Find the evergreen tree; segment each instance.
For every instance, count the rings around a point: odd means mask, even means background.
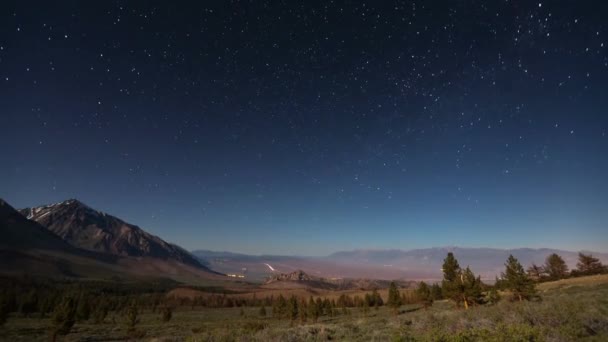
[[[565,278],[568,274],[568,268],[565,262],[562,257],[554,253],[547,257],[545,264],[544,269],[548,274],[550,278],[555,280],[557,279],[561,279]]]
[[[308,310],[308,315],[313,321],[315,323],[317,322],[320,315],[319,310],[319,308],[317,306],[315,301],[314,301],[312,295],[310,298],[307,306]]]
[[[500,295],[497,289],[494,285],[490,290],[487,297],[487,302],[492,305],[498,303],[498,302],[500,299]]]
[[[287,312],[287,302],[283,296],[284,295],[280,294],[275,304],[276,308],[277,309],[273,308],[273,316],[275,316],[275,311],[276,313],[276,317],[277,317],[281,318],[285,316]]]
[[[76,317],[77,321],[85,321],[89,319],[90,315],[90,311],[89,297],[83,294],[79,297],[77,307],[76,313]]]
[[[527,270],[527,273],[530,278],[535,281],[539,281],[544,277],[545,273],[545,272],[544,268],[533,263]]]
[[[377,309],[379,308],[377,307],[384,305],[383,299],[382,298],[378,292],[377,289],[373,289],[371,296],[371,304]]]
[[[38,298],[37,293],[34,289],[30,289],[26,294],[21,297],[21,301],[19,307],[19,313],[25,317],[29,317],[34,312],[38,311]]]
[[[473,273],[468,266],[461,274],[462,290],[463,301],[466,309],[471,305],[479,304],[483,302],[482,283],[479,277],[475,277],[474,273]]]
[[[425,308],[426,308],[432,304],[433,300],[431,289],[423,280],[422,282],[420,282],[418,287],[416,290],[416,295],[420,301],[421,302],[422,302]]]
[[[389,287],[387,304],[394,312],[396,315],[398,312],[398,310],[402,303],[401,304],[401,299],[399,291],[395,283],[396,282],[391,282]]]
[[[361,308],[362,308],[362,312],[366,315],[370,312],[370,307],[368,301],[363,301]]]
[[[55,342],[59,335],[63,336],[68,335],[76,321],[76,307],[77,305],[73,298],[69,297],[65,297],[62,301],[55,309],[53,312],[52,321],[52,341]]]
[[[136,326],[139,322],[139,312],[136,301],[132,301],[130,305],[127,307],[125,321],[129,332],[133,332],[134,331]]]
[[[107,301],[107,299],[102,297],[98,301],[92,314],[94,322],[97,324],[103,323],[103,322],[107,316],[109,309],[109,305]]]
[[[442,288],[443,297],[454,301],[458,304],[461,299],[461,294],[459,289],[460,285],[460,276],[461,270],[457,260],[454,256],[452,252],[449,252],[444,260],[442,269],[443,273],[443,278],[441,286]]]
[[[4,293],[0,293],[0,327],[1,327],[7,322],[10,308],[9,309],[9,304],[5,294]]]
[[[437,283],[433,283],[431,287],[431,296],[434,301],[443,299],[442,291],[441,286],[440,287]]]
[[[292,295],[288,301],[287,306],[287,313],[289,318],[292,322],[296,320],[297,319],[299,310],[298,309],[298,302],[295,296]]]
[[[601,263],[599,259],[594,257],[590,254],[579,253],[576,274],[584,275],[588,275],[599,274],[606,272],[606,267]]]
[[[525,272],[522,266],[516,258],[510,255],[505,264],[506,269],[502,275],[504,286],[512,292],[513,296],[521,301],[525,299],[528,300],[535,296],[536,292],[534,283]]]
[[[167,306],[164,306],[161,313],[161,318],[163,322],[169,322],[172,318],[172,311],[171,307]]]
[[[306,301],[303,299],[301,299],[298,305],[298,315],[300,319],[300,322],[303,324],[307,322],[307,308]]]

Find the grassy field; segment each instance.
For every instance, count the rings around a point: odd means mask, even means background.
[[[355,308],[334,317],[323,316],[315,323],[272,318],[270,308],[266,307],[268,316],[260,317],[258,308],[201,308],[176,310],[170,322],[162,322],[160,313],[143,312],[136,332],[129,334],[123,317],[111,312],[103,324],[77,323],[65,341],[112,341],[134,339],[157,341],[317,341],[335,340],[356,341],[584,341],[608,341],[608,276],[595,276],[542,284],[538,286],[543,300],[532,302],[510,302],[502,299],[497,305],[473,307],[469,310],[457,309],[448,301],[435,302],[432,307],[425,309],[415,305],[401,307],[397,316],[387,308],[371,309],[367,314]],[[50,319],[30,318],[11,316],[5,326],[0,329],[0,341],[48,341]]]

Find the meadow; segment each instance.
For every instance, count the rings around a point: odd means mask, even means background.
[[[274,318],[269,307],[265,316],[260,315],[260,307],[207,308],[182,306],[174,309],[170,320],[164,321],[160,310],[141,309],[134,331],[127,326],[124,315],[118,312],[110,312],[103,322],[94,324],[91,320],[76,323],[68,335],[60,338],[66,341],[109,341],[132,340],[167,341],[323,341],[332,340],[355,341],[600,341],[608,341],[608,274],[543,283],[538,286],[540,299],[535,301],[513,302],[503,298],[497,304],[474,306],[467,310],[457,309],[447,300],[435,301],[432,306],[426,308],[416,304],[400,306],[397,314],[386,306],[375,308],[350,308],[339,310],[333,315],[320,316],[317,322]],[[24,317],[12,313],[7,322],[0,330],[0,339],[4,341],[48,341],[51,322],[50,318]]]

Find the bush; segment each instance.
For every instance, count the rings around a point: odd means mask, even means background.
[[[161,318],[163,322],[168,322],[171,320],[172,316],[172,310],[170,307],[166,306],[162,309],[162,316]]]
[[[75,317],[76,315],[76,303],[73,298],[67,297],[56,307],[53,313],[52,322],[53,326],[52,335],[52,341],[56,341],[58,335],[64,336],[68,335],[76,321]]]

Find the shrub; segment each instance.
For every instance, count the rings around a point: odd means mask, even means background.
[[[56,341],[56,340],[59,335],[63,336],[68,335],[76,321],[75,317],[76,315],[76,304],[73,298],[68,297],[63,299],[61,303],[56,307],[53,313],[52,322],[53,327],[52,332],[52,341]]]

